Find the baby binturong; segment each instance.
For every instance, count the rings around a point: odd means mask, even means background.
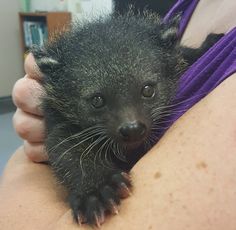
[[[43,48],[35,47],[31,50],[43,75],[42,83],[45,93],[42,99],[42,107],[44,112],[46,128],[46,138],[45,143],[50,165],[57,179],[66,189],[68,193],[68,199],[75,221],[80,224],[85,222],[93,226],[100,226],[104,221],[106,213],[117,214],[121,198],[129,196],[132,186],[129,171],[138,159],[153,146],[157,140],[156,135],[158,123],[174,96],[178,85],[178,80],[182,73],[223,35],[210,34],[199,48],[195,49],[181,46],[177,34],[178,16],[167,23],[163,23],[159,16],[153,13],[146,12],[141,15],[134,15],[131,11],[124,15],[114,15],[103,17],[81,25],[75,23],[70,31],[63,33],[55,40],[47,44]]]

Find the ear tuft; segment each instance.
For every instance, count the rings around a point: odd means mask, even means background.
[[[173,38],[177,37],[177,30],[178,32],[177,28],[173,27],[171,27],[166,29],[162,32],[161,37],[161,39],[164,40],[173,40]]]
[[[162,41],[169,47],[170,46],[176,45],[177,41],[179,40],[178,35],[178,30],[179,24],[181,17],[181,15],[179,14],[177,15],[168,21],[163,23],[162,26],[161,32],[160,36]]]
[[[47,74],[51,73],[51,72],[55,71],[55,69],[59,66],[59,62],[54,57],[50,56],[44,48],[40,48],[40,47],[35,46],[33,47],[32,47],[31,51],[39,68],[42,73]]]

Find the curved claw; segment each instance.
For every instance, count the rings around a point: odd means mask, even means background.
[[[80,227],[82,224],[82,217],[81,219],[80,215],[78,215],[76,221],[77,219],[77,223]]]
[[[131,191],[130,190],[127,185],[123,182],[120,184],[120,195],[124,198],[125,198],[132,195]]]
[[[98,228],[100,228],[103,223],[104,223],[105,219],[105,215],[103,209],[100,214],[99,216],[96,211],[95,213],[94,211],[95,226]]]
[[[104,214],[101,214],[101,216],[98,216],[96,212],[94,213],[95,223],[95,224],[97,228],[101,228],[101,225],[104,223],[105,219]]]
[[[100,218],[98,219],[100,219],[100,223],[103,224],[105,221],[105,214],[103,210],[102,210],[100,214]]]
[[[110,199],[109,202],[110,206],[109,204],[110,208],[110,211],[114,214],[116,215],[119,214],[119,211],[117,206],[114,200],[112,199]]]
[[[74,218],[77,224],[80,226],[87,221],[85,219],[80,212],[75,216],[74,217]]]
[[[99,219],[96,213],[94,213],[94,215],[96,227],[100,228],[101,226]]]
[[[127,181],[131,182],[131,177],[128,173],[124,172],[121,172],[121,174]]]

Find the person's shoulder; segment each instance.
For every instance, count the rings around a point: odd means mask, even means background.
[[[233,93],[236,97],[236,72],[234,73],[233,73],[224,80],[217,88],[219,88],[219,90],[221,90],[228,94],[229,94]],[[232,100],[234,100],[235,101],[233,97]]]

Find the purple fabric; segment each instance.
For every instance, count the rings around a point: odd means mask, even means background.
[[[181,76],[176,96],[173,102],[173,106],[170,106],[171,114],[166,116],[162,122],[160,123],[164,126],[161,126],[158,135],[160,138],[164,133],[171,125],[175,121],[181,116],[190,108],[199,101],[206,95],[210,92],[229,76],[236,72],[236,27],[229,32],[221,39],[201,57]],[[179,12],[183,12],[180,24],[180,34],[182,34],[191,16],[193,11],[196,6],[198,1],[194,0],[179,0],[173,7],[166,16],[164,20],[168,20],[172,17]]]

